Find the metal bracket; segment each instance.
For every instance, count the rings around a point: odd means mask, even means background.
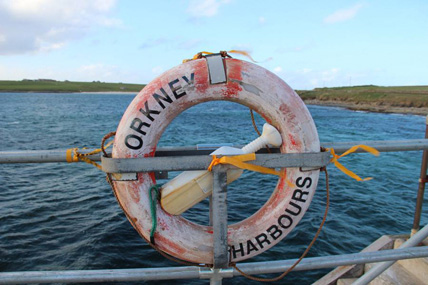
[[[220,54],[210,54],[212,55],[207,55],[205,56],[207,63],[210,80],[211,85],[212,84],[218,84],[227,82],[227,78],[226,71],[224,63],[223,58]]]
[[[113,181],[134,181],[138,180],[137,173],[112,173],[112,177],[111,175]]]
[[[137,181],[138,179],[137,173],[135,172],[131,172],[133,173],[112,173],[112,180],[115,181]],[[155,178],[158,180],[161,179],[168,179],[168,171],[154,171]]]
[[[231,143],[221,143],[219,144],[197,144],[196,147],[197,150],[211,150],[213,151],[223,146],[229,146],[233,147],[233,144]]]
[[[200,279],[208,279],[212,278],[213,274],[218,274],[223,278],[230,278],[234,277],[234,273],[233,268],[222,269],[204,268],[206,267],[202,268],[199,268],[199,275]]]
[[[428,175],[426,176],[424,177],[426,178],[419,178],[419,181],[417,182],[422,183],[428,183]]]

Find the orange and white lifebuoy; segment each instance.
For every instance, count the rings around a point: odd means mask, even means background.
[[[320,145],[318,135],[310,113],[298,95],[283,81],[274,74],[263,68],[251,63],[231,58],[222,58],[225,74],[225,82],[213,84],[207,60],[203,58],[184,63],[171,69],[149,83],[136,97],[124,113],[117,130],[112,157],[119,158],[153,157],[159,140],[165,129],[175,117],[185,110],[197,104],[209,101],[218,100],[232,101],[249,107],[257,112],[270,124],[277,128],[282,138],[281,153],[320,152]],[[312,199],[318,182],[319,170],[301,172],[298,168],[286,168],[286,177],[279,178],[277,185],[270,198],[255,214],[240,222],[228,226],[228,242],[230,250],[230,261],[235,262],[247,259],[265,251],[279,242],[296,226],[306,211]],[[212,227],[194,223],[180,216],[170,215],[157,205],[158,226],[155,236],[157,247],[170,255],[186,261],[202,264],[213,264],[213,234]],[[114,181],[117,198],[128,218],[140,234],[148,240],[152,225],[148,189],[156,183],[153,173],[138,173],[138,181]]]

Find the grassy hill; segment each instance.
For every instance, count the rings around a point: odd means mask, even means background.
[[[365,86],[344,87],[324,88],[315,88],[314,90],[306,91],[304,90],[296,91],[304,101],[317,101],[320,103],[334,102],[339,103],[351,103],[357,105],[367,105],[401,107],[424,108],[428,108],[428,86],[411,86],[385,87],[370,85]]]
[[[80,82],[58,81],[47,79],[39,79],[37,80],[7,81],[0,81],[0,92],[138,92],[146,85],[140,84],[109,83],[96,81],[92,82]]]

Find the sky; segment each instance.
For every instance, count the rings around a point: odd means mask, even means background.
[[[175,66],[200,51],[241,50],[249,52],[257,63],[276,74],[295,89],[311,89],[319,87],[351,86],[372,84],[383,86],[428,85],[428,0],[320,1],[299,1],[189,0],[164,1],[158,0],[144,1],[118,0],[0,0],[0,80],[14,80],[47,78],[56,80],[118,82],[146,84],[165,71]],[[250,59],[237,55],[231,56],[244,60]]]

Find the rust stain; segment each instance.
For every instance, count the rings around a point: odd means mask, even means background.
[[[246,91],[258,96],[260,96],[262,92],[257,86],[243,82],[244,81],[240,81],[233,79],[229,79],[233,82],[235,82],[241,85]]]
[[[226,60],[227,72],[227,76],[228,80],[225,87],[222,91],[224,98],[230,99],[233,98],[237,98],[239,93],[239,92],[243,90],[242,86],[238,83],[242,80],[242,62],[236,60],[230,59],[224,59]]]
[[[168,225],[165,221],[166,220],[159,220],[158,223],[159,221],[159,225],[162,229],[163,230],[169,230],[169,226]]]
[[[138,187],[132,187],[129,192],[131,197],[134,202],[139,203],[140,199],[140,197]]]
[[[256,112],[264,118],[266,122],[272,125],[273,125],[272,122],[272,120],[262,112],[257,110],[255,110]]]
[[[198,93],[205,93],[207,90],[209,86],[209,82],[208,77],[209,79],[208,73],[208,69],[205,58],[201,60],[196,60],[194,65],[195,81],[195,86]]]
[[[173,254],[173,256],[183,256],[186,251],[185,249],[168,239],[161,235],[156,235],[155,233],[155,238],[156,242],[159,246],[163,250],[171,254]]]
[[[280,200],[284,199],[284,198],[286,194],[283,190],[283,189],[287,190],[285,189],[289,186],[288,185],[285,180],[285,179],[289,179],[287,176],[287,169],[284,168],[282,171],[283,171],[284,178],[280,178],[277,186],[275,195],[273,195],[272,199],[272,203],[275,204],[279,203]]]
[[[281,104],[279,109],[283,115],[284,114],[287,117],[289,121],[294,121],[296,119],[296,115],[294,113],[291,109],[289,105],[285,103]]]
[[[292,145],[295,146],[297,145],[293,135],[292,134],[288,134],[289,139]]]
[[[223,97],[227,99],[236,98],[238,97],[238,94],[242,89],[238,83],[234,82],[228,82],[224,90],[223,88],[222,93]]]
[[[148,152],[144,154],[144,157],[153,157],[155,156],[156,148],[157,147],[151,147],[148,151]]]

